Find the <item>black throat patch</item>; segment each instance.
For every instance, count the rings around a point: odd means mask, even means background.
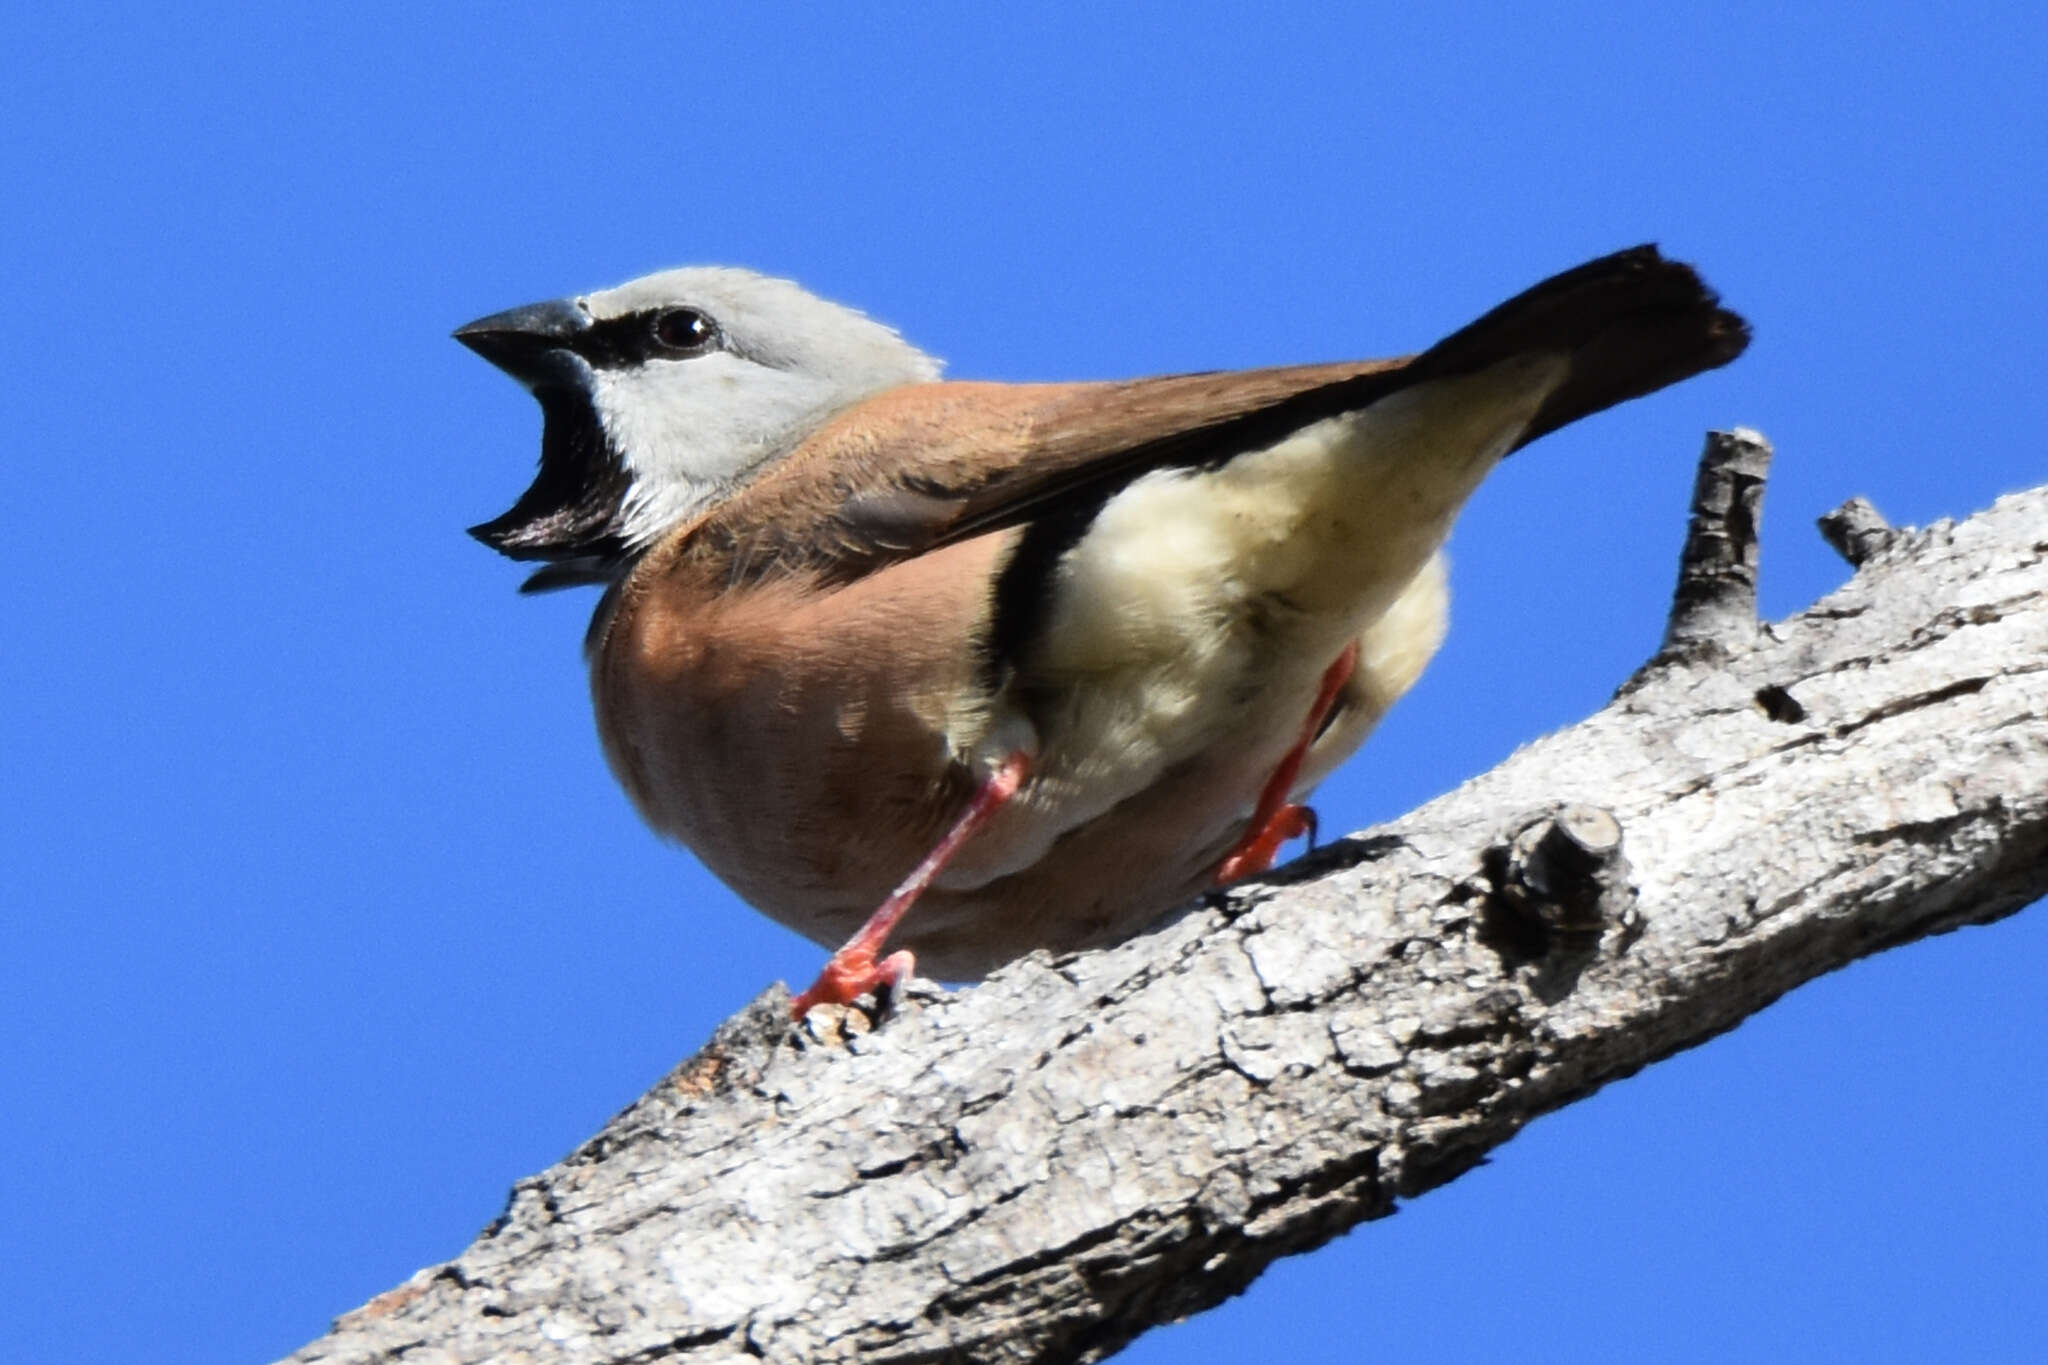
[[[470,528],[471,535],[514,560],[549,562],[550,566],[529,580],[529,591],[608,581],[628,557],[620,517],[631,479],[623,460],[606,436],[587,395],[575,389],[550,387],[536,390],[545,420],[537,477],[509,511],[496,518]]]

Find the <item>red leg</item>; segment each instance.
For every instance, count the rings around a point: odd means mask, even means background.
[[[819,1003],[848,1004],[867,992],[885,985],[895,986],[909,979],[915,964],[911,952],[899,951],[877,963],[876,956],[893,928],[963,846],[1019,789],[1032,766],[1028,754],[1013,752],[978,790],[968,808],[911,873],[828,962],[815,983],[793,1001],[793,1017],[799,1019]]]
[[[1283,758],[1262,791],[1246,833],[1220,864],[1215,879],[1220,886],[1260,873],[1272,866],[1283,843],[1314,830],[1313,812],[1288,800],[1308,751],[1334,706],[1339,693],[1355,669],[1359,650],[1355,641],[1339,655],[1326,671],[1297,743]]]

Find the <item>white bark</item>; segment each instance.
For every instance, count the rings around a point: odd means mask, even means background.
[[[1026,960],[954,996],[919,989],[875,1030],[851,1012],[792,1031],[780,987],[728,1022],[708,1045],[560,1165],[518,1184],[506,1213],[465,1252],[350,1314],[293,1361],[1082,1361],[1240,1289],[1277,1256],[1306,1248],[1463,1172],[1532,1117],[1728,1028],[1793,986],[1871,952],[2008,913],[2048,892],[2048,487],[2012,497],[1962,524],[1893,532],[1864,503],[1827,518],[1829,537],[1862,567],[1850,584],[1795,618],[1754,625],[1752,516],[1767,446],[1741,433],[1709,441],[1674,621],[1663,652],[1607,708],[1430,805],[1181,914],[1151,934],[1106,952]]]

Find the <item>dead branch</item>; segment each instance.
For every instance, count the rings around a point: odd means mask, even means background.
[[[2009,913],[2048,892],[2048,487],[2011,497],[1966,522],[1900,531],[1855,503],[1827,519],[1829,536],[1859,570],[1852,582],[1801,615],[1759,628],[1754,618],[1754,533],[1767,445],[1749,432],[1710,438],[1666,647],[1605,709],[1426,807],[1180,914],[1149,935],[1107,952],[1023,961],[953,996],[919,989],[878,1029],[848,1012],[792,1032],[779,986],[562,1164],[518,1184],[506,1211],[467,1251],[349,1314],[293,1361],[1087,1361],[1244,1287],[1278,1256],[1305,1249],[1458,1175],[1534,1117],[1726,1029],[1794,986],[1872,952]]]

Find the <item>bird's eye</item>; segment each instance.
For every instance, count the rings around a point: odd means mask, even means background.
[[[652,332],[655,339],[667,351],[688,354],[699,353],[710,348],[718,339],[719,331],[716,323],[710,316],[696,309],[680,307],[663,310],[652,319]]]

